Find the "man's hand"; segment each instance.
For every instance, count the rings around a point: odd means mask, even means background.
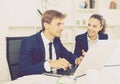
[[[80,64],[83,58],[86,54],[87,53],[83,50],[85,49],[82,49],[82,56],[80,56],[76,59],[75,64],[78,65]]]
[[[76,59],[75,64],[78,65],[80,64],[83,58],[81,55],[80,57]]]
[[[65,70],[67,70],[67,68],[71,68],[72,65],[64,58],[61,58],[57,60],[51,60],[49,61],[50,67],[54,69],[55,68],[56,69],[60,69],[61,68]]]

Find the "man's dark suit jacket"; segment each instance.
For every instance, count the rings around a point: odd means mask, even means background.
[[[86,33],[79,35],[76,36],[75,41],[76,41],[75,46],[74,53],[77,57],[82,56],[82,49],[84,49],[86,53],[88,50],[88,44],[87,35],[87,31]],[[98,34],[99,36],[99,40],[107,40],[108,39],[108,35],[106,34]]]
[[[46,72],[44,68],[45,58],[45,50],[42,38],[40,33],[41,33],[41,31],[38,33],[29,37],[25,38],[22,42],[20,50],[19,63],[20,76],[35,74],[41,74],[45,72]],[[59,38],[55,38],[53,42],[53,43],[55,47],[55,52],[58,60],[59,57],[67,59],[71,64],[75,65],[75,57],[72,53],[67,50],[66,49],[62,44]]]

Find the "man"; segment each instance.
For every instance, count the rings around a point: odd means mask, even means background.
[[[62,44],[59,38],[63,29],[63,26],[65,17],[66,16],[61,13],[55,10],[48,10],[43,14],[41,22],[42,22],[42,30],[36,34],[26,38],[22,41],[20,52],[20,58],[19,62],[20,68],[19,66],[20,72],[20,76],[35,74],[41,74],[45,72],[54,72],[55,70],[59,73],[63,72],[75,65],[75,61],[77,65],[78,63],[79,65],[79,59],[76,60],[75,56],[70,52],[66,50],[66,49]],[[52,44],[52,59],[49,58],[49,45],[50,41]],[[60,70],[57,70],[58,69]]]

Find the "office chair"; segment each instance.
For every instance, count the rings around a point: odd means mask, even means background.
[[[10,73],[11,77],[11,80],[14,80],[18,78],[19,76],[19,66],[18,68],[19,64],[19,52],[22,39],[26,37],[6,37],[6,42],[7,44],[6,45],[7,49],[6,47],[7,51],[7,60]]]

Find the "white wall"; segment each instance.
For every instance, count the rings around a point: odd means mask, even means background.
[[[6,9],[7,11],[7,7],[5,5],[5,1],[7,0],[1,0],[0,3],[0,75],[1,73],[0,80],[0,84],[1,84],[6,81],[10,81],[9,69],[8,69],[6,57],[6,45],[5,38],[7,33],[8,25],[8,17]]]
[[[23,31],[16,30],[12,30],[10,26],[15,26],[15,28],[17,27],[26,26],[24,27],[28,26],[30,27],[32,26],[36,26],[37,24],[38,19],[39,21],[39,16],[37,14],[37,9],[40,8],[41,5],[40,4],[41,1],[39,0],[0,0],[0,76],[1,74],[0,79],[0,84],[4,84],[3,83],[11,80],[10,77],[10,75],[7,63],[6,56],[6,36],[14,36],[15,34],[24,35],[22,32],[26,32],[28,32],[24,34],[32,33],[30,34],[34,33],[33,28],[32,31],[29,31],[29,28],[25,31],[25,29],[21,30]],[[17,31],[18,33],[16,33]],[[19,33],[20,31],[21,33]]]
[[[23,25],[26,26],[35,25],[36,23],[36,19],[37,9],[41,7],[40,4],[40,0],[8,0],[7,3],[9,3],[8,6],[8,12],[9,20],[9,24],[13,26],[19,26]]]

